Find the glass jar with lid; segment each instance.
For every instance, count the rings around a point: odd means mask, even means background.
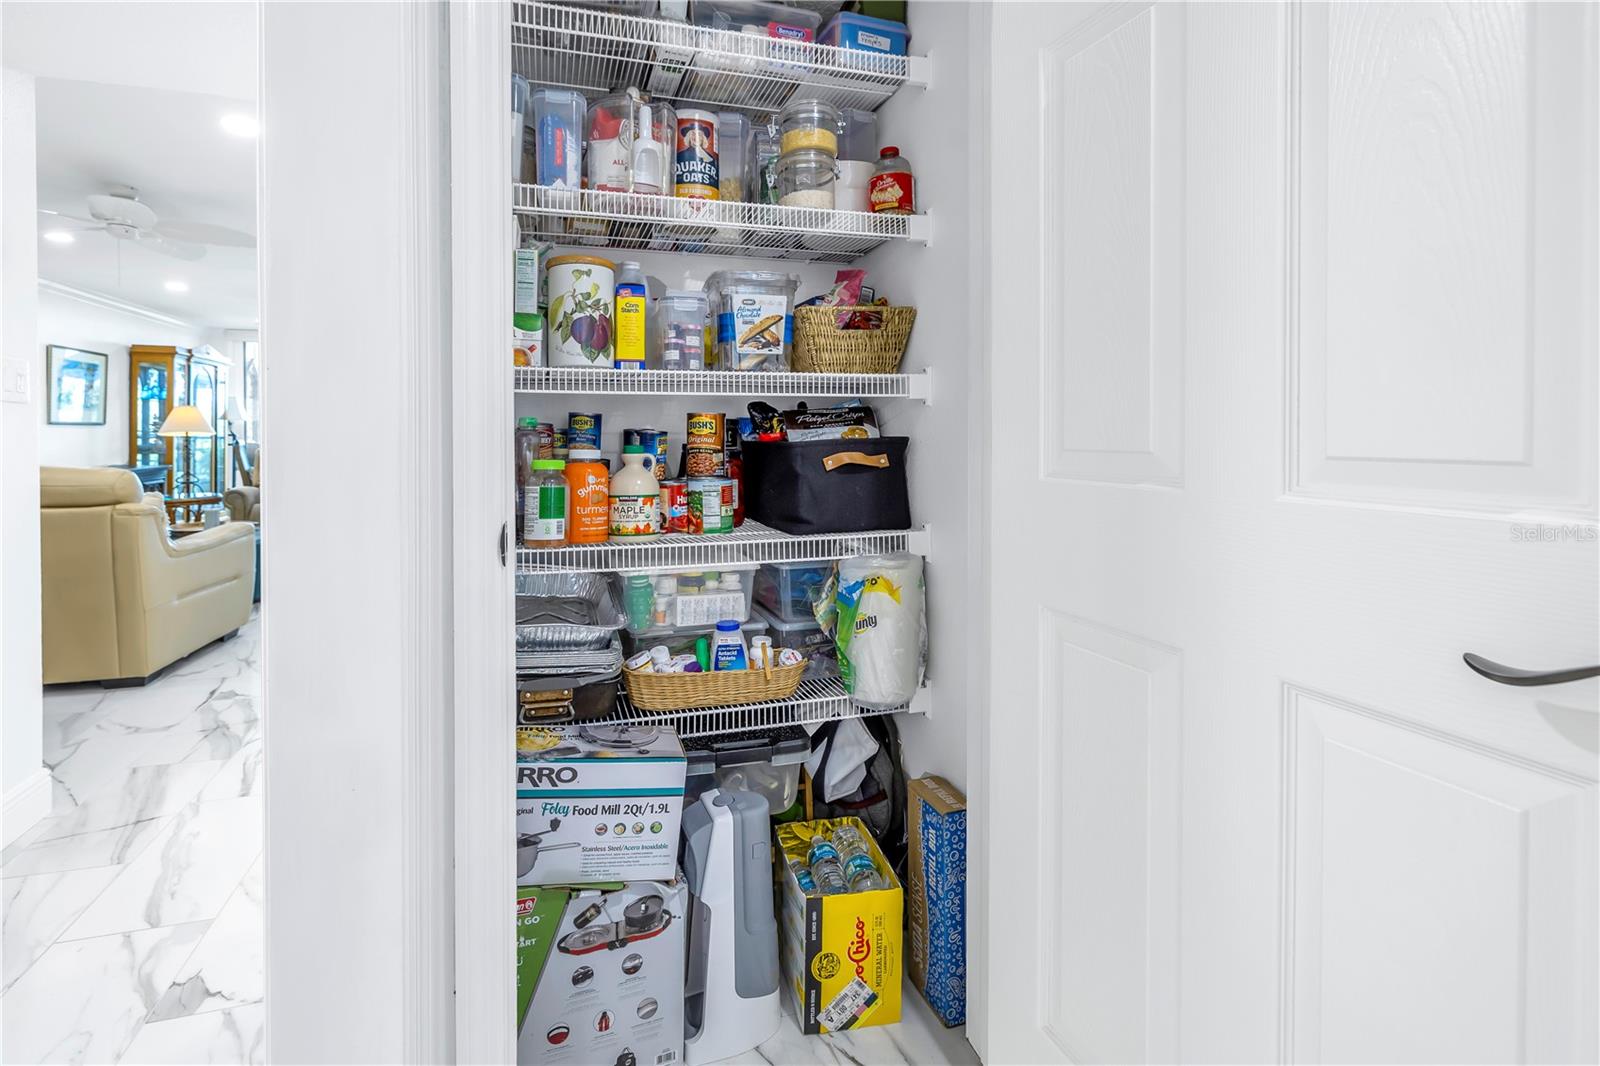
[[[777,170],[780,203],[785,206],[827,209],[832,210],[835,205],[834,183],[839,172],[833,154],[817,149],[808,148],[783,154],[778,161]]]
[[[830,156],[838,156],[838,132],[841,121],[840,111],[833,105],[817,99],[807,99],[790,103],[782,112],[780,118],[780,154],[785,156],[802,149],[811,149],[825,152]]]

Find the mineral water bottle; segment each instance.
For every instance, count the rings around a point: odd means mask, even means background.
[[[826,836],[819,834],[813,836],[807,858],[818,891],[824,895],[848,892],[838,854],[833,845]]]
[[[817,894],[818,888],[810,870],[806,865],[798,860],[789,860],[789,864],[801,890],[808,895]]]
[[[886,887],[862,834],[854,826],[844,825],[834,830],[832,840],[843,867],[844,879],[850,892],[874,891]]]

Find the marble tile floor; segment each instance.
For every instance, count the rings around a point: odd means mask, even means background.
[[[202,649],[142,689],[101,690],[98,686],[57,686],[45,692],[45,756],[55,782],[53,814],[0,853],[0,961],[0,1063],[257,1064],[265,1061],[262,950],[261,776],[259,622],[254,618],[232,641]],[[739,1066],[839,1064],[978,1063],[961,1029],[945,1030],[907,983],[901,1023],[824,1036],[802,1036],[787,1004],[780,1032],[752,1052],[726,1060]]]
[[[259,621],[254,617],[234,638],[190,655],[143,689],[101,689],[98,685],[52,686],[44,694],[44,756],[54,782],[53,813],[0,853],[0,1060],[9,1063],[256,1063],[264,1061],[263,1029]]]

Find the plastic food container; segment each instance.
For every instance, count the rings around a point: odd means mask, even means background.
[[[656,310],[660,369],[669,370],[705,370],[704,340],[708,309],[705,293],[683,290],[669,290],[657,301]]]
[[[685,742],[686,770],[686,802],[691,802],[708,788],[743,789],[760,793],[767,799],[770,810],[775,816],[793,806],[797,798],[800,770],[810,754],[810,740],[798,726],[786,726],[778,729],[689,740]]]
[[[527,79],[520,75],[512,74],[512,136],[515,147],[511,169],[511,181],[518,182],[532,180],[531,168],[533,160],[528,156],[524,128],[527,123],[526,117],[530,87]]]
[[[753,153],[753,130],[749,117],[735,112],[718,112],[719,188],[721,201],[744,202],[752,199],[751,164]]]
[[[584,184],[589,190],[662,194],[672,169],[676,123],[675,112],[665,104],[642,99],[636,92],[613,94],[599,98],[588,108],[585,121],[585,153]]]
[[[718,367],[723,369],[772,371],[787,369],[793,341],[793,301],[800,280],[795,275],[768,271],[718,271],[707,279],[708,304],[715,321],[715,349]]]
[[[582,183],[582,131],[587,101],[582,94],[568,89],[540,87],[531,90],[524,116],[524,155],[533,158],[531,181],[540,185],[573,189],[580,188]]]
[[[689,571],[657,576],[654,582],[647,583],[640,597],[648,601],[639,616],[645,624],[635,624],[631,617],[627,627],[633,632],[645,632],[663,628],[695,627],[708,630],[721,620],[732,619],[742,623],[750,617],[755,567],[749,564],[739,567],[723,567],[717,570]]]
[[[835,185],[838,174],[835,158],[823,150],[806,148],[786,153],[778,159],[777,169],[780,204],[784,206],[833,210],[836,204]]]
[[[818,43],[852,50],[894,55],[907,55],[910,34],[905,23],[874,17],[853,12],[839,11],[823,28],[817,38]]]
[[[636,633],[625,630],[621,633],[625,657],[630,657],[659,645],[666,646],[671,655],[694,654],[697,638],[705,637],[709,650],[715,631],[715,625],[681,627],[663,626]],[[769,635],[769,623],[758,612],[752,611],[752,616],[740,626],[748,644],[753,637]]]
[[[821,19],[817,12],[763,0],[697,0],[692,6],[691,17],[694,24],[716,30],[736,32],[797,42],[814,42]]]
[[[754,600],[781,620],[792,622],[814,622],[813,606],[822,595],[824,587],[835,569],[832,562],[763,563],[755,577]]]
[[[754,143],[752,173],[753,186],[751,195],[753,202],[773,204],[778,203],[779,197],[777,182],[777,163],[779,156],[779,136],[776,130],[767,126],[758,126],[754,134]]]
[[[875,164],[879,156],[876,112],[856,109],[840,109],[841,116],[837,157],[840,161],[853,160]]]
[[[830,678],[839,676],[837,650],[833,637],[826,634],[815,620],[801,621],[785,621],[757,606],[754,614],[768,626],[774,649],[792,648],[807,658],[807,665],[803,678]]]
[[[838,153],[838,135],[841,119],[839,110],[831,104],[816,99],[807,99],[791,103],[783,109],[780,118],[780,153],[785,156],[800,149],[817,149],[835,157]]]

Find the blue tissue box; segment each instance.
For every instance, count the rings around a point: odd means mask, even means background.
[[[930,775],[910,781],[908,788],[909,837],[907,904],[909,915],[909,971],[913,982],[946,1027],[965,1024],[965,894],[967,815],[964,795],[942,778]]]

